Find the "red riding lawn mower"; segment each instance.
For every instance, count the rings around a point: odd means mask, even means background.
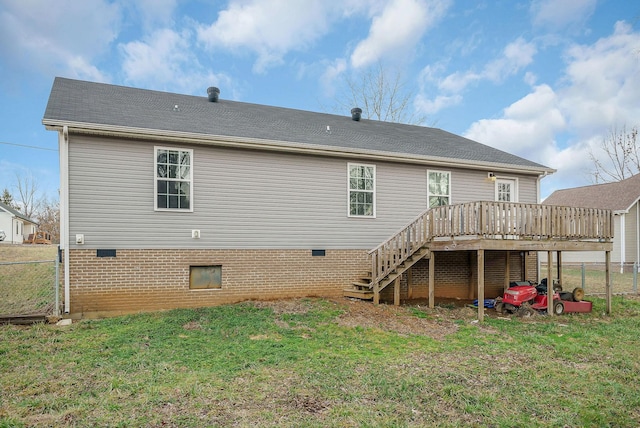
[[[505,292],[503,297],[496,298],[494,307],[498,313],[509,313],[527,317],[537,313],[546,312],[548,303],[547,280],[545,277],[538,286],[529,281],[519,281],[511,282],[509,287]],[[554,315],[560,315],[566,312],[591,312],[592,308],[592,303],[588,301],[583,301],[584,291],[582,288],[576,288],[571,292],[566,292],[562,291],[562,287],[554,281],[553,290],[553,304],[552,306]]]

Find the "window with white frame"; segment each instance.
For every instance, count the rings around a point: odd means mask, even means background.
[[[449,205],[451,202],[451,173],[447,171],[438,171],[430,170],[427,172],[428,180],[427,186],[428,192],[428,207],[431,208],[444,205]]]
[[[193,211],[192,201],[193,189],[193,170],[192,166],[193,156],[193,151],[189,149],[181,149],[161,147],[155,147],[155,180],[156,210],[168,210]]]
[[[496,201],[503,202],[518,202],[517,193],[517,181],[514,179],[496,179]]]
[[[348,177],[349,201],[348,199],[349,208],[348,215],[351,217],[375,217],[375,173],[376,175],[375,165],[371,165],[348,163]]]

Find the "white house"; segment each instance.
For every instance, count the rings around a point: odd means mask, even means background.
[[[1,244],[22,244],[25,239],[31,234],[36,232],[38,225],[35,221],[27,217],[18,211],[0,202],[0,230],[4,232],[5,237],[0,243]],[[0,237],[3,235],[0,232]]]

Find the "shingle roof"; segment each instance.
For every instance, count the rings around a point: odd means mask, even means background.
[[[31,219],[27,217],[23,214],[20,212],[1,202],[0,203],[0,209],[4,210],[17,217],[34,224],[38,224],[38,223]]]
[[[106,125],[120,127],[156,130],[167,132],[186,132],[209,136],[234,137],[345,149],[358,152],[375,152],[438,159],[459,160],[465,163],[477,163],[520,168],[538,173],[555,171],[550,168],[454,134],[435,128],[369,120],[353,121],[350,115],[343,116],[231,101],[223,99],[216,103],[209,102],[206,96],[199,97],[68,79],[59,77],[55,79],[43,120],[44,125],[59,125],[65,122]]]
[[[574,188],[558,190],[554,192],[542,202],[542,204],[605,209],[610,209],[614,211],[627,211],[640,197],[640,173],[627,179],[616,182],[593,185]]]

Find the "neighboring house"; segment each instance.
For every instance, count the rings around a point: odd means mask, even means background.
[[[572,249],[608,250],[610,246],[606,229],[596,236],[604,242],[568,246],[566,238],[549,245],[551,228],[538,219],[540,180],[553,169],[439,129],[361,119],[356,109],[349,115],[341,116],[217,99],[219,91],[210,87],[209,97],[191,96],[59,78],[55,79],[43,121],[47,129],[58,132],[61,172],[61,245],[64,262],[65,312],[79,316],[214,305],[245,300],[311,296],[359,296],[380,299],[422,298],[449,297],[498,296],[510,279],[537,278],[537,251]],[[600,211],[593,219],[607,226],[610,214]],[[554,211],[542,210],[540,216],[550,216]]]
[[[543,201],[543,204],[607,209],[612,211],[614,215],[614,230],[613,249],[611,255],[611,262],[618,265],[621,271],[626,265],[628,271],[634,263],[640,262],[640,211],[639,207],[640,193],[640,173],[629,178],[616,182],[608,183],[558,190],[553,193]],[[566,263],[604,263],[604,256],[602,252],[569,253],[562,261]]]
[[[0,243],[5,244],[22,244],[25,239],[31,234],[35,233],[39,225],[33,220],[27,217],[15,209],[1,202],[0,203],[0,230],[4,231],[6,237]]]

